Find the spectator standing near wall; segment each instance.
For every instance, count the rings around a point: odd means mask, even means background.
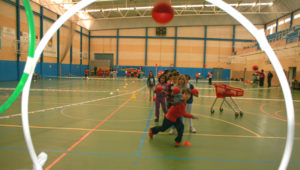
[[[212,72],[208,72],[208,75],[209,85],[212,85]]]
[[[86,80],[88,75],[88,70],[86,68],[84,72],[85,78]]]
[[[262,87],[264,86],[264,82],[265,76],[263,68],[259,74],[259,86]]]
[[[97,67],[95,65],[94,70],[94,74],[96,77],[97,73]]]
[[[271,71],[269,71],[267,76],[268,82],[268,87],[271,87],[271,82],[273,77],[273,73],[272,75]]]

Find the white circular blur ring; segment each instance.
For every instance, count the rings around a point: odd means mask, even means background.
[[[285,148],[279,168],[280,170],[284,170],[287,168],[291,155],[293,146],[294,138],[295,124],[294,111],[294,107],[291,93],[290,88],[285,75],[282,67],[276,55],[269,44],[263,31],[260,32],[250,21],[239,12],[235,9],[226,3],[221,0],[205,0],[213,4],[226,12],[234,18],[244,26],[257,40],[262,50],[264,50],[269,59],[273,66],[278,77],[280,84],[282,88],[286,106],[287,114],[287,136]]]
[[[96,1],[97,0],[82,0],[71,8],[66,12],[54,23],[43,37],[36,49],[33,60],[31,60],[32,64],[32,65],[29,69],[29,65],[26,69],[26,71],[30,71],[29,77],[24,87],[22,94],[22,105],[21,103],[22,117],[23,131],[25,139],[26,144],[32,161],[33,163],[33,169],[42,169],[42,166],[38,159],[38,158],[35,152],[30,133],[28,115],[28,104],[30,87],[33,74],[33,72],[39,59],[41,54],[49,40],[64,23],[77,12],[79,11],[90,4]]]

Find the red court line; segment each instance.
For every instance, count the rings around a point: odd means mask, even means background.
[[[97,125],[83,136],[76,142],[70,147],[66,150],[68,151],[70,151],[74,148],[82,141],[87,137],[100,126],[105,122],[111,117],[119,110],[128,103],[131,99],[130,97],[127,101],[126,101],[114,111],[107,117],[103,120]],[[45,170],[49,170],[51,168],[63,158],[63,157],[67,155],[67,153],[64,153],[62,154],[46,168],[45,169]]]
[[[282,111],[278,111],[272,114],[274,114],[274,115],[280,118],[285,119],[285,117],[278,114],[278,113]]]
[[[274,114],[274,115],[280,118],[284,121],[286,122],[287,121],[285,116],[282,116],[277,113],[280,113],[282,111],[278,111],[272,114]],[[300,125],[299,121],[295,121],[295,126],[300,126]]]
[[[143,102],[149,94],[148,92],[143,98]]]
[[[7,95],[0,98],[0,101],[5,99],[9,97],[8,93]]]
[[[263,113],[275,119],[280,120],[284,122],[288,121],[286,119],[285,120],[283,116],[278,115],[279,112],[282,112],[280,110],[273,113],[275,115],[273,115],[270,113],[264,110],[263,107],[267,104],[263,103],[265,104],[261,104],[260,109]],[[299,125],[298,121],[295,121],[295,126],[300,126],[300,123]]]

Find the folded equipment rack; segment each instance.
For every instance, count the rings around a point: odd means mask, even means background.
[[[244,94],[244,90],[240,88],[237,88],[229,86],[225,84],[219,83],[214,83],[213,85],[215,86],[216,94],[216,98],[214,101],[214,102],[211,107],[211,113],[213,116],[214,112],[214,106],[217,101],[218,98],[222,98],[223,99],[219,109],[221,113],[222,111],[223,113],[223,106],[224,102],[233,110],[235,114],[235,118],[242,117],[243,115],[243,113],[237,104],[232,98],[232,97],[236,97],[243,96]],[[231,99],[229,101],[225,99],[228,97]],[[232,104],[229,103],[231,102]]]

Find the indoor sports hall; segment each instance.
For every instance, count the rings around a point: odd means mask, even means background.
[[[132,170],[192,170],[196,169],[211,170],[247,170],[300,169],[300,0],[99,0],[0,0],[0,169],[38,169],[69,170],[96,169],[113,170],[117,169]]]

